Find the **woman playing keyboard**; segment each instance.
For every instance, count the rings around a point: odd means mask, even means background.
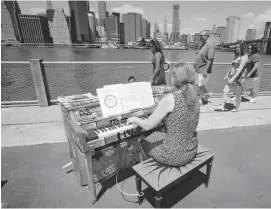
[[[128,124],[133,124],[133,123],[146,130],[150,130],[157,126],[162,120],[165,122],[167,133],[158,132],[154,132],[141,141],[142,152],[146,158],[151,157],[160,163],[171,166],[181,166],[191,162],[197,153],[198,141],[196,131],[199,119],[200,105],[194,88],[195,76],[195,71],[192,65],[185,63],[179,63],[171,68],[175,88],[174,92],[166,95],[163,98],[158,104],[155,110],[146,121],[136,117],[132,117],[127,120]]]

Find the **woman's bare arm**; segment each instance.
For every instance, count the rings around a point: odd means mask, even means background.
[[[157,76],[159,74],[160,68],[160,55],[157,53],[155,56],[156,60],[155,58],[156,62],[156,69],[155,69],[152,77],[151,80],[154,80]]]
[[[169,94],[163,97],[163,98],[158,104],[156,108],[152,114],[147,120],[143,120],[137,117],[132,117],[128,119],[127,123],[134,123],[145,130],[150,130],[157,126],[164,118],[168,113],[172,112],[174,108],[175,102],[173,94]]]

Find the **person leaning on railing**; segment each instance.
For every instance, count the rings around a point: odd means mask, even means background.
[[[252,99],[250,99],[249,103],[256,103],[256,91],[255,93],[256,82],[258,81],[259,71],[258,73],[259,69],[260,58],[258,54],[258,49],[256,45],[257,44],[250,44],[248,47],[248,59],[246,65],[246,73],[247,71],[246,78],[246,84],[245,86],[250,90]]]
[[[131,76],[128,78],[128,82],[131,83],[136,82],[136,78],[133,76]]]
[[[156,39],[152,39],[150,42],[151,52],[152,50],[153,56],[152,62],[153,66],[153,74],[150,80],[151,85],[165,85],[166,83],[164,67],[165,58],[160,45],[158,41]]]
[[[186,164],[193,160],[197,152],[198,144],[197,132],[196,132],[199,120],[200,106],[194,86],[195,80],[195,71],[192,64],[184,63],[179,63],[171,68],[173,79],[173,83],[175,88],[172,93],[165,95],[159,102],[155,110],[147,120],[143,120],[137,117],[132,117],[127,120],[127,124],[135,124],[145,130],[150,130],[157,126],[160,122],[164,121],[167,128],[166,133],[155,131],[157,132],[152,132],[144,139],[141,138],[140,142],[142,150],[142,160],[146,160],[149,156],[158,162],[170,166],[181,166]]]
[[[228,97],[228,92],[229,94],[230,89],[233,89],[235,93],[236,99],[236,104],[235,109],[232,110],[236,112],[239,109],[241,101],[241,90],[244,85],[245,73],[245,66],[247,62],[248,58],[248,54],[244,54],[244,45],[245,44],[241,43],[235,46],[235,53],[234,51],[235,56],[232,62],[232,66],[229,70],[224,78],[226,82],[225,86],[223,90],[222,104],[217,108],[215,108],[215,111],[224,111],[225,109],[225,105],[227,101]]]

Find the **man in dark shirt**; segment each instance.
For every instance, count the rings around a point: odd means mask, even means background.
[[[248,60],[246,64],[246,69],[247,73],[246,77],[247,77],[246,83],[246,87],[250,89],[252,98],[250,101],[250,103],[255,103],[256,101],[256,94],[255,90],[256,82],[258,81],[258,77],[259,71],[258,73],[260,58],[258,54],[258,49],[256,45],[254,44],[250,44],[248,48]]]
[[[196,71],[196,81],[198,88],[198,92],[200,101],[202,104],[204,97],[204,95],[209,95],[207,90],[206,87],[211,75],[213,62],[215,55],[215,45],[209,39],[209,35],[208,31],[205,30],[200,32],[200,36],[202,43],[197,53],[196,52],[196,57],[194,62],[194,66]]]

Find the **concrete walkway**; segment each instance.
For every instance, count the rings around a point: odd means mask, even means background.
[[[66,139],[63,122],[61,111],[58,105],[43,108],[36,106],[1,108],[1,137],[2,135],[1,146],[4,147],[30,145],[49,143],[66,142]],[[240,111],[236,113],[232,112],[215,112],[214,108],[220,104],[221,99],[215,98],[211,98],[209,104],[201,107],[201,112],[198,130],[206,130],[230,128],[234,127],[253,126],[258,125],[271,124],[271,96],[262,96],[258,98],[257,103],[251,104],[246,101],[241,103]]]
[[[271,183],[270,179],[271,173],[270,161],[271,157],[270,146],[270,136],[271,124],[258,126],[204,131],[199,131],[199,142],[216,153],[212,170],[209,188],[207,190],[203,184],[203,180],[199,174],[189,180],[177,185],[178,187],[166,194],[162,207],[185,208],[227,208],[231,207],[236,208],[262,208],[271,206]],[[7,182],[2,188],[2,197],[8,204],[9,208],[88,208],[146,208],[153,207],[153,196],[150,190],[143,186],[146,199],[140,207],[136,202],[137,198],[128,196],[122,197],[115,184],[114,176],[107,185],[107,189],[101,196],[97,203],[93,205],[91,205],[89,191],[85,188],[80,186],[73,172],[66,174],[62,168],[63,165],[70,161],[67,143],[58,143],[54,144],[47,144],[32,146],[8,147],[2,148],[2,166],[1,180]],[[136,193],[136,188],[134,176],[132,176],[127,179],[119,183],[125,192],[132,193]]]
[[[61,167],[70,161],[60,107],[56,105],[47,108],[35,107],[19,107],[1,108],[1,140],[2,162],[1,178],[3,185],[1,191],[1,197],[8,203],[8,207],[25,208],[122,208],[144,208],[153,207],[153,196],[151,191],[144,186],[144,192],[146,199],[140,207],[136,202],[136,197],[122,196],[115,184],[115,178],[111,179],[106,190],[95,205],[90,204],[89,191],[79,185],[73,172],[66,174]],[[202,175],[199,173],[189,180],[181,184],[171,192],[166,194],[163,207],[206,207],[210,208],[221,207],[271,207],[271,184],[270,180],[271,172],[270,164],[271,154],[270,150],[271,110],[271,96],[259,97],[256,104],[251,104],[247,102],[242,102],[240,112],[213,112],[214,107],[218,106],[222,99],[211,98],[209,104],[201,107],[200,123],[198,127],[199,133],[199,142],[216,153],[209,189],[204,188]],[[127,179],[119,184],[125,192],[132,193],[136,192],[134,177],[128,175]]]

